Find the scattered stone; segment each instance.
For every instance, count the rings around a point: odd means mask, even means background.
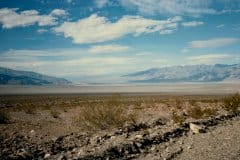
[[[47,153],[44,155],[44,159],[46,159],[50,158],[51,154]]]
[[[19,150],[19,152],[17,154],[17,155],[19,158],[20,160],[20,158],[25,159],[30,159],[34,157],[29,153],[29,152],[24,149],[23,149]]]
[[[0,134],[0,159],[77,159],[88,159],[86,160],[95,159],[137,159],[141,155],[152,155],[161,156],[158,154],[162,154],[163,158],[169,159],[173,159],[183,152],[182,146],[185,149],[192,149],[192,145],[185,141],[184,136],[190,130],[194,133],[201,133],[206,131],[205,126],[211,129],[209,126],[213,126],[218,124],[222,124],[233,117],[228,115],[217,117],[205,120],[200,120],[191,123],[187,122],[180,126],[170,128],[166,128],[169,126],[155,126],[151,125],[145,126],[143,124],[136,126],[127,132],[125,128],[123,129],[121,134],[114,134],[117,132],[103,133],[94,133],[91,137],[87,134],[80,134],[76,133],[63,136],[45,141],[36,142],[31,140],[36,137],[27,136],[21,136],[18,132],[4,135],[5,134]],[[35,134],[35,130],[31,130],[30,134]],[[25,131],[29,133],[29,129]],[[202,137],[206,135],[198,135]],[[221,122],[223,118],[224,122]],[[130,138],[126,138],[127,135]]]
[[[144,137],[141,135],[136,135],[135,137],[138,139],[142,139]]]
[[[186,148],[189,150],[192,149],[192,145],[190,145]]]
[[[191,123],[190,122],[189,126],[192,132],[196,134],[200,133],[204,133],[205,131],[203,127],[202,126]]]

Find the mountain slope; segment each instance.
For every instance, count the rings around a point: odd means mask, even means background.
[[[231,81],[240,80],[240,64],[228,65],[221,64],[218,64],[214,65],[194,65],[178,66],[159,68],[154,68],[147,70],[134,73],[127,75],[123,76],[127,78],[129,82],[144,82],[148,83],[167,82],[206,82],[227,81]]]
[[[58,78],[45,75],[33,72],[23,71],[19,71],[6,68],[0,67],[0,84],[3,85],[7,84],[28,85],[63,85],[70,84],[71,82],[67,80],[62,78]]]

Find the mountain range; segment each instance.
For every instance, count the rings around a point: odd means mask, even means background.
[[[3,85],[64,85],[71,84],[71,82],[63,78],[58,78],[41,74],[33,72],[24,71],[20,71],[6,68],[0,67],[0,84]]]
[[[160,68],[153,68],[146,70],[129,74],[122,76],[128,79],[128,82],[141,83],[149,83],[170,82],[209,82],[230,81],[239,81],[240,79],[240,64],[227,65],[223,64],[217,64],[213,65],[194,65],[176,66]]]
[[[150,83],[173,82],[211,82],[234,81],[240,81],[240,64],[227,65],[223,64],[217,64],[213,65],[195,65],[175,66],[159,68],[153,68],[146,70],[138,72],[132,73],[122,76],[129,83]],[[2,67],[0,67],[0,85],[68,85],[73,83],[63,78],[58,78],[33,72],[25,71],[20,71]]]

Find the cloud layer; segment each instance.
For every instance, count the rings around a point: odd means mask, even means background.
[[[112,22],[105,17],[98,16],[97,14],[94,14],[89,17],[81,19],[76,22],[66,22],[58,27],[54,28],[55,33],[62,33],[65,37],[72,38],[74,43],[82,44],[91,43],[95,43],[113,40],[130,34],[134,36],[138,36],[143,34],[147,34],[151,33],[158,32],[162,34],[170,33],[177,28],[178,23],[182,19],[179,17],[170,18],[165,20],[157,20],[147,19],[140,16],[124,16],[116,22]]]
[[[217,12],[214,9],[210,8],[211,2],[211,0],[154,0],[150,1],[142,0],[123,0],[119,2],[124,6],[128,8],[135,8],[140,12],[144,14],[148,14],[152,15],[155,14],[174,15],[183,15],[194,16],[198,16],[202,14],[213,14]]]
[[[222,59],[223,61],[227,59],[233,58],[234,57],[228,54],[206,54],[204,55],[195,56],[189,57],[187,58],[191,64],[213,64],[221,62]]]
[[[181,24],[185,27],[195,27],[201,25],[205,24],[203,23],[205,22],[197,21],[193,21],[189,22],[184,22]]]
[[[16,12],[20,9],[16,8],[3,8],[1,9],[0,10],[0,22],[2,25],[2,27],[8,29],[16,27],[22,27],[29,26],[34,24],[38,24],[40,26],[49,26],[56,25],[59,17],[60,16],[66,15],[66,12],[63,10],[58,9],[54,9],[52,12],[47,15],[40,15],[38,11],[34,10],[27,10],[19,12]]]
[[[239,39],[235,38],[213,38],[215,39],[203,40],[198,40],[189,42],[189,47],[192,48],[214,48],[221,47],[233,44],[239,41]]]
[[[95,46],[92,46],[88,51],[91,53],[111,53],[124,52],[129,50],[130,48],[131,47],[120,45],[99,45]]]

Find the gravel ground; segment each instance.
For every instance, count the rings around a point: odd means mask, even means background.
[[[201,134],[197,134],[189,136],[184,138],[183,143],[186,145],[183,145],[183,152],[176,157],[176,159],[181,160],[202,160],[206,159],[213,160],[240,160],[240,120],[238,119],[216,127],[207,133]]]
[[[33,133],[29,133],[33,135],[22,135],[16,132],[6,134],[0,133],[0,159],[57,159],[61,160],[68,159],[82,159],[86,160],[95,159],[129,159],[152,160],[156,159],[169,160],[173,159],[182,160],[203,160],[207,159],[214,160],[240,160],[240,118],[238,113],[233,115],[223,115],[207,119],[186,123],[181,126],[169,126],[160,120],[151,124],[140,124],[137,126],[130,126],[110,132],[97,133],[91,136],[81,133],[74,133],[63,136],[47,141],[42,141],[42,138],[36,141],[39,137]],[[194,133],[196,130],[191,129],[191,123],[201,128],[199,133]]]

